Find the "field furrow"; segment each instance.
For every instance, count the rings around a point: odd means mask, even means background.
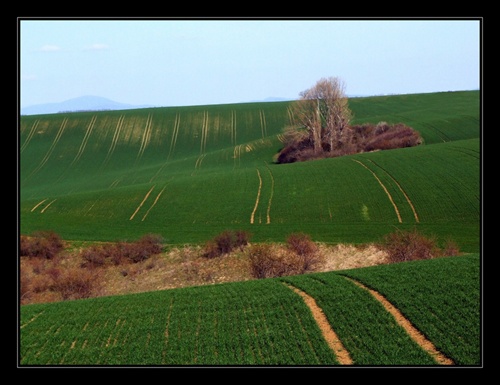
[[[141,158],[145,150],[149,143],[151,137],[152,125],[152,116],[153,115],[149,114],[146,120],[146,124],[143,133],[140,146],[136,159],[137,160]]]
[[[29,133],[20,149],[21,152],[23,152],[26,147],[29,143],[33,137],[34,133],[35,133],[37,128],[40,121],[39,119],[38,119],[34,121],[32,125]]]
[[[368,159],[369,163],[370,162],[385,172],[392,180],[393,181],[404,196],[413,213],[416,223],[419,223],[419,218],[414,206],[412,202],[406,192],[401,186],[399,182],[385,169],[383,168],[372,160],[373,159]]]
[[[258,178],[259,180],[259,184],[256,199],[254,207],[250,217],[250,224],[253,224],[255,220],[255,214],[258,207],[261,193],[262,184],[262,180],[260,172],[258,169],[256,169]]]
[[[352,365],[353,361],[350,355],[333,329],[327,319],[322,309],[317,304],[314,298],[297,288],[291,285],[286,285],[289,287],[295,292],[302,297],[304,301],[311,311],[316,322],[321,330],[324,338],[333,352],[334,352],[338,360],[341,365]]]
[[[64,118],[56,135],[49,149],[44,157],[40,163],[31,173],[28,177],[28,178],[37,173],[46,163],[52,154],[64,131],[66,127],[68,120],[68,118]]]
[[[368,170],[375,178],[383,189],[390,201],[393,206],[395,212],[397,216],[399,223],[402,223],[402,221],[400,213],[398,208],[395,203],[393,198],[386,187],[375,173],[363,163],[361,161],[357,160],[352,160],[355,162],[359,164]]]
[[[113,153],[118,142],[121,129],[122,129],[123,123],[125,116],[121,115],[118,120],[113,136],[111,143],[105,158],[101,166],[101,168],[105,167],[109,161]]]
[[[82,155],[84,151],[96,122],[98,116],[94,115],[91,119],[91,120],[86,130],[84,137],[77,153],[71,164],[73,164],[79,160]]]
[[[274,177],[269,167],[267,165],[267,169],[269,173],[271,180],[271,191],[268,203],[266,217],[266,223],[269,224],[271,223],[271,219],[270,214],[271,207],[274,191],[274,184],[275,182]]]
[[[149,191],[146,194],[143,199],[134,212],[129,219],[130,220],[132,220],[143,205],[148,198],[151,193],[153,190],[155,186],[154,184]]]
[[[429,340],[417,329],[410,322],[398,309],[379,293],[376,291],[367,287],[358,281],[348,278],[358,286],[363,289],[368,291],[375,299],[381,303],[384,307],[394,318],[398,324],[404,328],[410,337],[434,358],[439,365],[454,365],[454,361],[447,357],[441,352],[437,350],[433,343]]]
[[[166,187],[166,185],[158,194],[155,199],[151,206],[150,207],[144,215],[142,219],[143,222],[151,210],[157,203],[160,197],[164,191]]]

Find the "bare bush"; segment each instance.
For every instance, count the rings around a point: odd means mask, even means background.
[[[302,233],[292,233],[287,239],[287,244],[290,250],[291,250],[299,255],[309,255],[316,252],[318,249],[317,245],[312,241],[310,236],[306,234]]]
[[[52,231],[39,231],[32,234],[32,236],[25,236],[21,235],[20,240],[20,255],[23,256],[40,258],[51,259],[59,252],[62,250],[64,245],[59,235]]]
[[[59,273],[53,281],[51,289],[54,291],[59,292],[64,300],[89,298],[93,295],[94,291],[98,289],[99,275],[94,271],[78,268],[71,268],[69,269],[65,269]]]
[[[162,239],[159,235],[149,234],[144,236],[135,242],[120,242],[101,245],[95,245],[83,250],[80,254],[84,261],[82,266],[89,267],[96,267],[103,266],[107,264],[120,265],[126,263],[138,263],[147,259],[151,256],[162,252]]]
[[[206,258],[215,258],[229,253],[236,249],[242,250],[248,243],[250,236],[248,232],[239,230],[235,231],[226,230],[219,234],[212,240],[207,241],[204,246],[203,255]]]
[[[262,244],[256,244],[251,246],[248,252],[249,263],[251,276],[255,278],[267,278],[303,274],[309,271],[312,271],[320,265],[323,261],[324,256],[316,251],[318,250],[310,245],[303,247],[307,242],[307,238],[304,242],[300,235],[292,236],[293,246],[288,246],[282,247],[278,245]],[[297,249],[293,250],[294,246]]]
[[[415,229],[411,231],[404,231],[398,230],[385,236],[381,248],[388,253],[389,262],[401,262],[405,261],[429,259],[439,256],[441,252],[437,246],[435,240],[431,237],[425,236],[419,233]]]

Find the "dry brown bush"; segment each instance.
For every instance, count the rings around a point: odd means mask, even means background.
[[[441,251],[438,247],[434,238],[421,234],[415,229],[410,231],[406,230],[398,230],[385,236],[381,246],[388,254],[388,258],[389,262],[401,262],[405,261],[429,259],[442,255]]]
[[[38,258],[51,259],[55,257],[55,255],[63,249],[64,245],[59,235],[52,231],[40,231],[32,233],[32,236],[28,236],[20,235],[20,256],[24,256]]]
[[[302,274],[313,271],[320,266],[324,261],[324,255],[319,253],[316,245],[310,240],[308,236],[301,234],[294,234],[289,239],[290,244],[285,246],[265,244],[260,244],[252,245],[248,251],[250,273],[253,278],[266,278]]]
[[[203,257],[210,259],[215,258],[229,253],[236,249],[242,250],[244,246],[247,245],[250,238],[250,234],[248,232],[240,230],[234,231],[226,230],[215,236],[214,239],[207,241],[204,246]]]

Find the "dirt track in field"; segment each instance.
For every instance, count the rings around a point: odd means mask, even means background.
[[[413,326],[409,320],[405,318],[403,314],[379,293],[365,286],[357,281],[347,278],[364,290],[366,290],[377,300],[381,303],[384,307],[395,319],[398,324],[403,327],[410,337],[425,350],[428,354],[432,356],[438,365],[454,365],[454,362],[439,351],[436,348],[420,331]],[[306,304],[310,309],[316,322],[318,325],[326,341],[336,356],[341,365],[352,365],[353,361],[350,355],[333,329],[327,319],[323,311],[317,304],[314,298],[294,286],[288,285],[287,286],[301,296]]]
[[[326,341],[335,354],[338,360],[341,365],[352,365],[353,363],[349,353],[345,348],[335,332],[329,323],[322,309],[317,304],[313,297],[312,297],[295,287],[287,285],[293,290],[302,297],[304,301],[311,311],[315,320],[319,327]]]

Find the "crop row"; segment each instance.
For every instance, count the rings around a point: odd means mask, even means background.
[[[306,303],[289,285],[298,288],[314,298],[352,358],[354,365],[367,366],[376,365],[438,365],[433,357],[404,330],[378,300],[350,280],[355,279],[383,294],[407,319],[456,365],[479,365],[481,360],[480,321],[480,292],[478,255],[463,256],[377,266],[369,268],[185,288],[164,291],[45,304],[25,305],[20,308],[20,365],[340,365],[335,352],[330,348]]]

